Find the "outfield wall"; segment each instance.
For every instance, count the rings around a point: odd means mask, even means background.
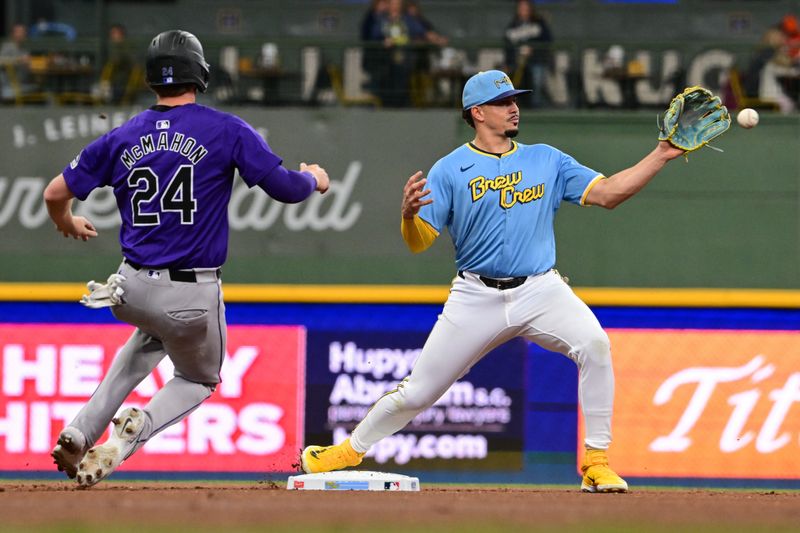
[[[729,486],[800,487],[800,372],[800,309],[620,306],[596,306],[592,307],[611,337],[617,381],[612,461],[621,474],[638,484],[704,484]],[[122,477],[209,477],[263,479],[290,471],[302,444],[344,439],[378,396],[394,387],[408,372],[440,310],[441,304],[241,302],[228,302],[229,343],[221,387],[198,411],[151,442],[121,469]],[[414,420],[407,430],[377,445],[363,467],[414,474],[427,481],[523,483],[576,483],[580,433],[576,367],[570,360],[518,339],[488,354],[437,403]],[[57,432],[86,401],[132,328],[118,324],[107,310],[88,310],[74,302],[0,302],[0,450],[0,476],[53,477],[48,453]],[[168,364],[163,364],[130,396],[131,403],[144,404],[172,373]]]
[[[292,207],[273,202],[258,190],[250,191],[237,179],[230,211],[231,243],[225,274],[226,282],[247,283],[357,284],[447,284],[454,273],[452,246],[445,235],[429,250],[416,257],[408,252],[399,235],[399,206],[404,180],[417,169],[426,170],[439,158],[470,137],[471,131],[453,110],[377,111],[358,109],[277,109],[231,108],[259,128],[290,168],[302,161],[322,163],[334,180],[329,194]],[[715,144],[726,152],[702,151],[671,163],[640,195],[613,211],[564,205],[557,218],[558,268],[578,286],[676,287],[800,288],[800,117],[765,114],[758,129],[747,131],[735,126]],[[112,194],[106,190],[96,191],[87,202],[78,205],[76,211],[89,216],[101,232],[99,238],[84,244],[65,240],[53,231],[40,195],[48,180],[61,171],[90,140],[124,121],[138,110],[107,110],[108,119],[101,119],[93,109],[5,109],[6,126],[0,133],[0,281],[82,281],[103,278],[120,262],[117,240],[118,222]],[[564,150],[606,175],[632,164],[655,145],[655,111],[636,113],[572,112],[525,113],[520,142],[546,142]]]

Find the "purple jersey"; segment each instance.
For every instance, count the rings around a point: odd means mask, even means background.
[[[232,190],[235,168],[249,187],[260,185],[282,162],[257,132],[239,117],[197,104],[189,104],[172,107],[158,106],[145,111],[89,144],[63,172],[68,187],[77,198],[84,200],[94,188],[109,185],[113,187],[122,220],[120,239],[123,255],[132,262],[152,267],[197,268],[222,266],[226,258],[228,242],[228,204]]]

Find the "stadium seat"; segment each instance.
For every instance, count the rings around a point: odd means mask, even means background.
[[[341,71],[337,65],[328,65],[327,70],[330,78],[331,84],[338,101],[341,105],[348,106],[369,105],[367,106],[381,107],[381,99],[374,95],[365,93],[361,96],[355,97],[351,97],[347,95],[345,90]]]
[[[10,90],[11,101],[16,105],[35,104],[45,104],[49,102],[51,96],[46,92],[42,91],[37,87],[27,87],[20,83],[15,66],[11,64],[7,63],[3,65],[3,71],[5,82]]]
[[[733,97],[735,101],[735,105],[730,106],[738,109],[749,108],[754,108],[778,110],[779,106],[777,102],[747,95],[744,90],[740,73],[737,68],[731,68],[728,73],[730,89]]]

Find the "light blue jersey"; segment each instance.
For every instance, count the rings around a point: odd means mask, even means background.
[[[457,268],[494,278],[528,276],[544,272],[554,267],[556,258],[555,248],[554,217],[563,199],[583,206],[586,195],[601,174],[579,163],[572,157],[546,144],[526,145],[513,142],[512,150],[499,156],[480,150],[470,143],[461,146],[437,162],[430,170],[427,177],[433,203],[422,207],[418,215],[440,233],[447,226],[455,247]]]

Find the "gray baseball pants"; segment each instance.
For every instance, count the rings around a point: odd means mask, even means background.
[[[211,395],[220,380],[220,371],[226,347],[226,331],[225,312],[220,281],[215,271],[200,271],[188,275],[195,278],[196,282],[172,281],[169,270],[137,269],[124,262],[117,271],[127,279],[122,283],[124,304],[111,307],[116,318],[137,328],[118,354],[95,392],[70,425],[80,430],[85,437],[87,449],[95,444],[127,397],[142,380],[150,374],[166,355],[170,358],[175,368],[174,377],[145,405],[146,421],[136,444],[129,452],[129,456],[159,432],[183,419]]]

